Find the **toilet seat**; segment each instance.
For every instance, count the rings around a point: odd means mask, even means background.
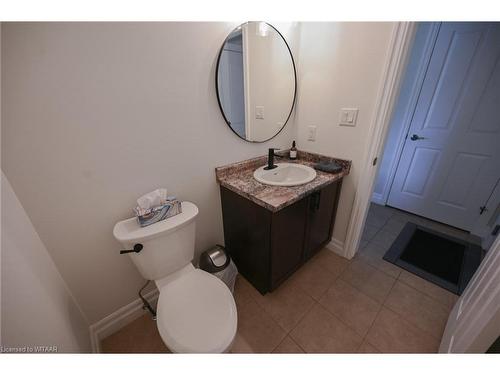
[[[216,277],[204,271],[198,269],[194,269],[183,276],[168,283],[160,288],[160,294],[157,309],[157,324],[159,332],[166,345],[172,352],[181,353],[223,353],[229,349],[235,336],[237,328],[237,313],[235,301],[228,287]]]

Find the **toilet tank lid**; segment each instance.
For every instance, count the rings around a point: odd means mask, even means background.
[[[148,239],[171,232],[193,221],[199,212],[196,205],[187,201],[181,201],[182,213],[176,215],[145,227],[141,227],[138,223],[135,217],[118,222],[113,229],[113,234],[116,239],[121,242],[136,242]]]

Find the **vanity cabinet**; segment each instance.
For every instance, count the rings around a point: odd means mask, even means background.
[[[307,226],[307,238],[304,250],[306,260],[310,258],[318,252],[324,245],[330,241],[332,237],[333,227],[340,188],[340,182],[336,182],[318,191],[311,194],[308,199],[309,203]]]
[[[222,186],[221,193],[225,246],[241,274],[262,294],[272,291],[331,240],[342,179],[341,179],[307,195],[298,201],[275,212],[271,211],[236,193]]]

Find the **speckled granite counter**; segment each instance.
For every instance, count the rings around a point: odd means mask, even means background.
[[[274,186],[263,184],[254,179],[253,174],[255,170],[267,163],[267,156],[263,156],[224,166],[215,168],[217,182],[222,186],[246,198],[271,211],[276,212],[308,195],[314,191],[318,190],[340,179],[349,174],[351,165],[351,161],[329,157],[317,154],[302,151],[298,151],[298,159],[294,161],[288,159],[288,157],[276,158],[274,163],[286,162],[303,164],[311,167],[319,161],[335,161],[343,167],[342,171],[335,174],[318,171],[315,179],[307,184],[296,186],[287,187],[279,186]],[[277,154],[288,154],[285,150]]]

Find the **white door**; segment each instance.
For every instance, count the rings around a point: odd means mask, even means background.
[[[439,353],[484,353],[500,334],[500,237],[498,237],[462,295],[457,302],[450,314],[440,346]]]
[[[388,205],[470,231],[480,214],[480,207],[484,205],[500,176],[500,23],[442,23],[437,38],[413,116],[411,124],[389,195]]]

